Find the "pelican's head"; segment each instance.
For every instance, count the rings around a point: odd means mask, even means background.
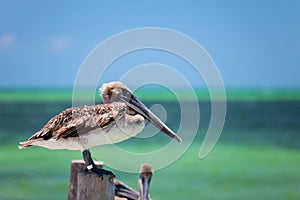
[[[127,86],[120,82],[111,82],[109,83],[103,84],[101,88],[100,89],[101,93],[104,103],[123,102],[132,110],[133,110],[135,114],[139,114],[149,121],[165,134],[175,139],[179,142],[183,140],[178,136],[168,127],[143,104],[130,90]]]
[[[118,101],[120,101],[121,96],[125,96],[124,95],[123,93],[127,93],[125,92],[127,91],[131,93],[132,93],[126,85],[120,82],[112,82],[108,83],[104,83],[100,89],[101,95],[104,102],[105,103],[110,103]]]
[[[150,198],[149,191],[151,179],[153,174],[153,170],[151,165],[148,163],[144,163],[141,168],[140,172],[140,176],[138,182],[140,196],[139,199],[144,200],[149,200]]]

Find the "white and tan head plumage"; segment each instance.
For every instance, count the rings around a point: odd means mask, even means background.
[[[104,103],[111,103],[115,101],[118,101],[120,96],[123,93],[121,92],[127,91],[131,93],[132,95],[132,93],[128,87],[124,84],[120,82],[111,82],[109,83],[104,83],[100,89],[99,90],[102,97]]]

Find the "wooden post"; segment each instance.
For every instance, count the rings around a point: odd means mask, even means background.
[[[100,177],[94,173],[84,172],[86,168],[85,162],[82,160],[73,160],[71,164],[71,170],[69,190],[68,196],[68,200],[82,200],[89,199],[87,200],[102,199],[114,199],[114,190],[113,177],[107,176]],[[103,168],[103,162],[94,162],[99,168]]]
[[[69,187],[68,200],[77,200],[77,182],[78,173],[85,170],[86,166],[85,162],[82,160],[72,160],[71,165],[70,180]]]
[[[113,176],[109,175],[104,175],[103,177],[99,177],[97,174],[88,172],[80,172],[78,175],[77,196],[77,200],[114,200],[114,185]]]

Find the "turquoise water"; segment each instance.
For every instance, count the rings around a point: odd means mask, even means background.
[[[300,101],[227,101],[227,113],[224,128],[219,142],[232,143],[267,145],[278,145],[289,148],[300,148],[300,143],[298,142],[300,138]],[[0,102],[0,131],[1,143],[5,143],[11,141],[16,141],[16,138],[23,140],[39,130],[49,119],[63,110],[71,106],[71,103],[63,101],[51,102]],[[167,119],[166,123],[176,132],[180,123],[181,110],[178,102],[172,101],[155,102],[153,101],[144,101],[150,107],[155,104],[159,104],[164,107],[167,113]],[[202,137],[208,126],[210,118],[210,101],[201,101],[199,103],[201,118],[198,137]],[[160,137],[161,140],[168,139],[167,137]],[[194,106],[187,102],[186,105]]]
[[[300,136],[300,102],[293,100],[268,100],[227,101],[227,114],[224,129],[216,146],[209,156],[203,160],[199,160],[197,156],[201,142],[210,120],[210,101],[199,101],[201,113],[200,127],[195,142],[183,156],[170,166],[162,170],[155,171],[151,188],[151,194],[154,199],[246,199],[284,199],[299,199],[299,154],[300,146],[299,142]],[[0,199],[66,199],[68,189],[70,161],[74,159],[81,159],[80,153],[76,151],[52,151],[42,148],[32,148],[21,151],[17,148],[18,142],[26,139],[43,126],[49,119],[63,110],[71,106],[71,102],[65,101],[38,101],[33,102],[27,101],[0,101]],[[144,101],[148,108],[155,104],[161,104],[168,114],[166,122],[174,131],[178,130],[181,113],[179,103],[175,101]],[[141,149],[145,147],[153,149],[170,141],[168,137],[162,135],[134,143],[126,142],[122,147],[132,150]],[[118,178],[136,189],[137,174],[124,173],[114,170]],[[194,106],[190,102],[186,102],[186,106]]]

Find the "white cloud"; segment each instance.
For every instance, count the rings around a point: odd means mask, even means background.
[[[14,34],[3,34],[5,35],[1,35],[0,38],[0,48],[4,48],[12,46],[15,44],[16,38]]]
[[[58,52],[66,50],[70,45],[71,43],[71,39],[69,37],[65,36],[55,36],[57,37],[53,37],[48,43],[47,48],[52,51]]]

